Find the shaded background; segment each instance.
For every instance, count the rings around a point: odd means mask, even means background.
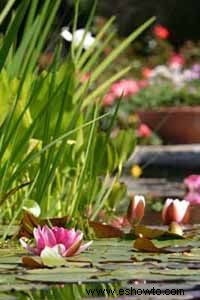
[[[200,37],[200,0],[131,0],[100,0],[99,3],[98,12],[103,15],[108,16],[114,14],[117,16],[117,20],[119,31],[122,35],[127,35],[139,25],[145,22],[149,18],[153,16],[157,16],[157,22],[169,28],[171,32],[171,41],[176,45],[180,45],[186,40],[198,40]]]
[[[149,18],[153,16],[157,16],[157,22],[169,28],[171,33],[170,38],[172,43],[176,46],[180,46],[186,40],[200,40],[200,0],[99,0],[98,5],[97,14],[107,17],[114,15],[116,15],[119,32],[122,36],[126,36],[138,26],[145,22]],[[73,12],[74,0],[62,0],[62,5],[59,14],[59,18],[56,25],[60,26],[67,25],[72,18]],[[79,27],[84,25],[87,19],[94,1],[95,0],[80,0],[81,5],[79,23]],[[0,9],[4,6],[7,0],[0,0]],[[17,0],[15,5],[18,5],[21,0]],[[5,21],[4,27],[5,29],[7,25]],[[10,16],[7,19],[9,22]]]

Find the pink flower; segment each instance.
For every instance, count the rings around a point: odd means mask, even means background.
[[[162,217],[164,224],[169,224],[172,222],[174,222],[184,224],[188,223],[190,215],[189,208],[190,204],[188,201],[184,200],[180,201],[179,199],[172,200],[174,199],[167,199],[164,205],[162,213]]]
[[[170,66],[175,67],[180,67],[184,65],[185,64],[185,60],[183,56],[182,55],[177,53],[173,53],[173,55],[171,57],[169,62]]]
[[[154,33],[157,38],[162,39],[164,40],[168,38],[170,34],[169,30],[165,27],[161,25],[156,25],[153,30]]]
[[[126,97],[136,94],[140,89],[140,88],[137,81],[130,79],[124,79],[120,81],[115,83],[112,85],[110,90],[112,94],[113,94],[118,98],[123,96]]]
[[[142,80],[138,81],[138,84],[140,89],[144,88],[148,86],[148,81],[146,80]]]
[[[190,192],[186,194],[185,199],[193,205],[199,205],[200,203],[200,193],[196,192]]]
[[[121,97],[127,97],[135,95],[140,89],[147,86],[147,82],[146,80],[142,80],[138,81],[131,79],[124,79],[114,83],[110,88],[109,92],[108,92],[103,99],[103,103],[102,101],[103,106],[111,106],[114,102],[116,100]]]
[[[200,175],[194,174],[192,175],[191,175],[185,178],[184,180],[184,184],[186,185],[190,192],[199,192],[200,194]]]
[[[105,106],[111,106],[114,102],[116,98],[114,94],[110,93],[108,93],[103,99],[102,105]]]
[[[139,223],[142,219],[144,215],[145,205],[145,198],[143,196],[139,195],[135,195],[130,201],[130,202],[127,213],[127,218],[130,224]]]
[[[31,253],[37,255],[42,256],[44,252],[50,248],[54,250],[56,249],[58,255],[62,257],[67,257],[76,255],[80,253],[86,249],[90,246],[92,242],[89,242],[85,244],[82,244],[83,234],[81,231],[76,231],[73,229],[66,229],[62,227],[55,227],[49,228],[46,224],[41,228],[39,225],[36,229],[35,227],[33,233],[35,240],[35,247],[30,247],[28,243],[26,243],[25,238],[20,238],[21,245]]]
[[[138,130],[138,136],[141,137],[147,138],[151,136],[152,135],[152,131],[151,130],[147,125],[142,123],[139,127]]]

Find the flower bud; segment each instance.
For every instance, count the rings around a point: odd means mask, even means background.
[[[130,202],[127,213],[127,218],[130,224],[134,224],[139,223],[142,219],[144,215],[145,203],[145,198],[143,196],[139,195],[135,195],[130,201]]]
[[[180,201],[179,199],[172,200],[174,199],[167,199],[163,208],[162,215],[162,217],[164,224],[170,224],[171,222],[175,222],[180,224],[184,224],[188,223],[190,215],[189,208],[190,204],[188,201],[184,200]]]

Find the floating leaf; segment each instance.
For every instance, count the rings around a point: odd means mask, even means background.
[[[114,238],[118,237],[121,238],[125,236],[125,234],[119,229],[113,226],[105,224],[98,222],[90,221],[89,224],[93,229],[97,237],[102,238]]]
[[[152,228],[141,225],[137,225],[135,226],[134,226],[133,230],[136,236],[145,238],[152,239],[157,238],[162,236],[167,232],[161,229]]]
[[[22,263],[25,267],[30,268],[37,269],[35,268],[40,268],[44,267],[40,258],[28,256],[24,256],[23,258],[22,256]]]
[[[159,253],[181,253],[186,252],[191,250],[192,248],[191,246],[181,247],[158,247],[150,240],[146,238],[137,238],[134,243],[134,248],[138,250],[146,252]]]
[[[155,228],[153,228],[141,225],[136,225],[135,227],[134,225],[133,231],[136,236],[145,238],[149,239],[153,239],[162,237],[169,238],[178,238],[182,239],[184,238],[183,236],[173,232],[167,230]]]

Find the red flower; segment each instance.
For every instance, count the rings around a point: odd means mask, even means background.
[[[149,78],[150,77],[152,73],[152,69],[147,67],[146,67],[142,69],[142,74],[144,78]]]
[[[168,38],[170,34],[169,30],[165,27],[161,25],[156,25],[153,30],[154,33],[157,38],[162,39],[164,40]]]

